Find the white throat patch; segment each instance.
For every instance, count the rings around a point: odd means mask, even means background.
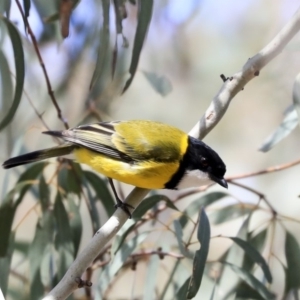
[[[181,180],[176,187],[178,189],[180,189],[192,187],[198,187],[211,184],[214,182],[209,178],[208,173],[204,172],[201,171],[197,169],[198,170],[194,170],[188,171],[186,172]]]

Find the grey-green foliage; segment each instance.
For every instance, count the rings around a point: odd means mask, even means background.
[[[109,298],[119,280],[130,278],[135,271],[135,277],[146,276],[146,282],[136,299],[203,299],[204,287],[208,287],[210,299],[219,299],[222,282],[229,268],[237,279],[227,292],[239,299],[274,299],[273,279],[276,275],[268,258],[274,222],[280,222],[271,210],[271,220],[252,232],[248,224],[255,219],[255,214],[262,207],[254,205],[245,205],[225,192],[217,191],[207,191],[196,195],[185,205],[162,193],[157,193],[146,198],[134,212],[131,220],[126,224],[85,275],[93,276],[94,284],[91,288],[96,299]],[[39,299],[59,281],[85,244],[114,211],[114,199],[104,178],[92,171],[83,169],[75,163],[66,160],[51,163],[55,170],[49,177],[48,163],[39,163],[10,172],[18,178],[14,184],[10,181],[12,186],[0,201],[0,287],[5,296],[11,299]],[[90,86],[83,101],[78,123],[99,119],[106,100],[110,104],[110,92],[123,93],[130,87],[136,75],[155,7],[154,1],[94,0],[96,22],[86,28],[74,20],[74,27],[81,35],[75,36],[79,46],[66,54],[66,71],[55,91],[60,106],[60,97],[73,82],[69,81],[79,63],[81,57],[88,51],[94,58],[94,68],[91,73]],[[15,24],[10,18],[11,0],[0,2],[1,46],[7,41],[13,51],[9,54],[6,47],[0,47],[0,83],[1,103],[0,128],[13,145],[15,135],[10,136],[9,131],[17,122],[13,123],[24,97],[24,82],[32,83],[29,79],[31,72],[31,58],[36,56],[34,45],[42,49],[45,43],[60,43],[58,2],[23,0],[25,18],[32,13],[33,3],[39,18],[48,22],[42,24],[41,35],[37,40],[37,44],[28,46],[31,41],[29,35],[20,34],[22,25],[26,29],[26,24]],[[283,226],[285,236],[284,299],[297,294],[300,287],[299,275],[300,269],[300,249],[297,237]],[[267,151],[292,132],[299,122],[299,75],[294,83],[293,107],[289,109],[282,123],[262,146],[262,151]],[[155,70],[142,70],[144,75],[156,92],[166,97],[173,89],[171,82],[163,75],[158,75]],[[232,239],[232,245],[214,261],[208,261],[212,239]],[[213,226],[222,226],[230,221],[239,222],[237,226],[238,236],[212,236]],[[124,22],[126,10],[136,11],[136,26],[131,40],[125,35]],[[33,240],[23,240],[19,238],[18,231],[35,212]],[[118,296],[128,299],[133,292],[137,281],[127,280]],[[18,209],[27,201],[34,201],[34,208],[29,207],[23,220],[17,219]],[[53,108],[53,104],[48,97],[43,108],[56,117],[57,112]],[[20,257],[27,267],[24,272],[22,264],[12,264],[14,256]],[[80,1],[74,1],[71,13],[81,9]],[[219,268],[218,275],[214,276],[212,270],[216,264]],[[72,107],[72,99],[66,99],[68,106]],[[236,259],[232,261],[233,253],[238,253]],[[121,35],[123,46],[117,40]],[[112,20],[116,20],[116,25],[112,27]],[[148,269],[143,273],[142,265]]]

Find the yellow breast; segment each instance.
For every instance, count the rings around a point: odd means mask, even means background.
[[[93,151],[83,148],[79,148],[73,151],[76,158],[79,163],[87,164],[96,171],[106,176],[131,185],[143,188],[152,189],[159,189],[164,188],[165,183],[169,181],[174,173],[179,169],[179,162],[155,162],[150,160],[131,164],[113,159]]]

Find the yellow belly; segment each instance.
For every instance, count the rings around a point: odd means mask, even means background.
[[[172,176],[179,169],[179,163],[165,163],[149,161],[137,164],[130,164],[116,160],[89,150],[84,148],[77,148],[74,152],[77,162],[89,165],[91,167],[98,172],[106,176],[131,185],[143,188],[152,189],[159,189],[164,188],[164,185],[170,180]]]

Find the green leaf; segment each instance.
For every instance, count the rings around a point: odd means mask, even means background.
[[[246,283],[245,282],[241,282],[241,283],[236,289],[234,292],[235,292],[236,299],[250,299],[261,300],[265,300],[265,298],[260,295],[257,290],[253,288]]]
[[[298,122],[300,122],[300,73],[296,76],[293,88],[293,102],[295,110],[297,113],[298,118]]]
[[[108,215],[109,216],[110,216],[114,213],[115,209],[114,207],[115,203],[113,198],[107,186],[107,185],[99,176],[92,172],[88,171],[84,171],[84,176],[88,182],[92,187],[96,193],[97,198],[100,200],[104,207]]]
[[[223,299],[227,299],[232,293],[240,282],[239,277],[232,269],[226,265],[220,270],[219,281],[219,285],[221,290],[223,291],[224,295]],[[234,263],[234,265],[241,267],[243,264],[245,257],[247,257],[243,249],[242,249],[237,245],[234,242],[227,252],[226,258],[225,260],[229,263]],[[237,237],[246,240],[248,235],[248,231],[249,223],[251,217],[251,213],[243,222],[237,234]]]
[[[53,212],[56,222],[55,250],[56,249],[58,253],[57,267],[58,271],[58,279],[63,277],[74,258],[74,250],[72,238],[72,231],[69,222],[68,214],[67,213],[61,197],[59,193],[57,193]]]
[[[295,289],[299,289],[300,287],[300,278],[299,274],[300,266],[300,249],[299,244],[294,235],[287,231],[286,233],[285,248],[285,254],[287,263],[287,267],[285,269],[285,294],[287,294],[290,290]]]
[[[110,24],[109,12],[110,8],[110,1],[108,0],[102,0],[103,12],[103,25],[101,31],[100,41],[96,65],[92,78],[90,85],[90,90],[94,87],[97,82],[101,81],[100,79],[105,76],[108,75],[104,73],[105,67],[106,62],[107,64],[108,54],[110,36],[110,32],[109,28]]]
[[[48,209],[51,203],[50,200],[50,193],[49,186],[46,182],[44,176],[41,176],[39,183],[39,200],[41,204],[41,206],[43,213]]]
[[[165,97],[166,96],[171,92],[173,88],[171,83],[169,79],[167,77],[163,76],[159,76],[155,73],[146,71],[143,71],[143,73],[155,91],[161,95]]]
[[[180,252],[181,252],[181,254],[188,258],[193,258],[193,254],[185,247],[183,240],[183,231],[180,223],[178,220],[174,220],[173,224],[174,224],[175,233],[177,240]]]
[[[4,1],[0,1],[0,13],[2,16],[5,12],[6,13],[6,17],[9,18],[10,16],[10,10],[11,4],[11,0],[2,0]]]
[[[118,251],[120,249],[129,233],[131,232],[137,222],[132,219],[129,219],[119,231],[116,236],[112,245],[111,252],[112,253],[115,255]]]
[[[126,82],[123,90],[123,94],[126,91],[132,82],[137,69],[138,64],[140,56],[148,30],[152,16],[153,4],[153,0],[148,0],[146,1],[142,0],[138,0],[138,22],[134,40],[132,55],[131,62],[129,70],[130,76]]]
[[[287,136],[294,130],[298,123],[298,117],[297,113],[295,109],[291,109],[284,118],[282,122],[279,126],[263,143],[259,150],[263,152],[267,152],[283,139]]]
[[[0,258],[0,271],[1,269],[0,276],[0,299],[1,297],[1,289],[4,297],[5,297],[7,293],[8,283],[9,276],[11,267],[12,255],[13,255],[14,247],[15,234],[13,231],[10,235],[9,244],[6,255]]]
[[[169,286],[173,283],[175,275],[176,273],[177,275],[179,267],[181,264],[181,260],[177,260],[174,265],[170,273],[169,273],[167,281],[164,287],[163,288],[162,292],[159,298],[157,299],[162,300],[166,299],[165,297],[168,290]],[[184,298],[180,298],[179,300],[183,299]],[[178,299],[177,297],[176,299]]]
[[[109,267],[109,271],[110,277],[111,278],[117,273],[126,261],[128,258],[133,252],[146,238],[149,234],[149,232],[143,232],[143,233],[136,235],[131,239],[124,243],[121,248],[116,254]]]
[[[187,299],[191,299],[195,297],[200,287],[203,275],[208,254],[210,241],[210,226],[208,218],[205,212],[204,208],[202,208],[200,214],[200,221],[199,223],[197,237],[201,245],[200,250],[197,250],[194,257],[193,266],[193,272],[190,280],[187,295]]]
[[[15,251],[17,251],[23,255],[23,256],[27,256],[28,255],[28,251],[29,249],[30,243],[26,241],[15,241],[14,246]]]
[[[72,233],[72,239],[74,247],[74,257],[76,257],[79,249],[81,238],[83,228],[82,227],[82,222],[80,212],[80,204],[76,205],[74,199],[74,197],[70,196],[67,198],[69,209],[69,213],[70,217],[69,221]]]
[[[100,222],[98,210],[96,205],[97,197],[92,195],[91,188],[86,179],[84,179],[83,183],[86,189],[88,198],[88,203],[89,203],[88,207],[87,207],[89,211],[90,217],[92,223],[93,233],[96,233],[100,226]]]
[[[247,238],[246,238],[251,245],[259,252],[262,252],[263,248],[264,245],[266,241],[267,229],[265,229],[263,230],[255,236],[251,237],[250,233],[247,234]],[[253,267],[254,266],[254,262],[250,257],[246,255],[243,262],[242,268],[248,271],[250,271]]]
[[[220,262],[224,264],[225,264],[231,268],[237,275],[251,287],[257,291],[263,298],[264,299],[275,299],[275,295],[268,290],[262,282],[261,282],[250,273],[239,267],[233,264],[226,262]]]
[[[70,161],[67,163],[63,164],[63,166],[60,170],[58,176],[58,181],[59,185],[67,194],[72,193],[73,193],[79,196],[81,195],[82,187],[81,189],[82,179],[82,171],[80,165]]]
[[[152,255],[148,263],[147,271],[146,276],[146,281],[145,279],[146,284],[144,286],[143,300],[155,300],[156,298],[156,290],[158,279],[158,273],[159,269],[160,259],[157,255]]]
[[[210,219],[212,223],[216,224],[220,224],[228,221],[232,221],[232,220],[240,217],[250,213],[253,209],[251,207],[247,207],[246,205],[238,203],[238,204],[229,205],[221,208],[211,214],[210,215]]]
[[[0,208],[0,241],[1,239],[0,248],[0,258],[3,257],[3,258],[7,256],[9,249],[9,243],[11,232],[12,225],[14,217],[16,210],[16,206],[12,204],[14,203],[9,202],[5,202]]]
[[[48,243],[45,248],[43,254],[40,265],[40,278],[41,282],[44,287],[52,287],[53,283],[53,264],[54,266],[56,256],[57,256],[55,251],[54,246],[52,243]]]
[[[14,98],[13,98],[11,107],[6,115],[0,122],[0,130],[6,127],[12,120],[15,114],[20,103],[23,90],[25,72],[25,68],[23,48],[21,39],[18,31],[15,27],[9,20],[5,18],[1,18],[0,20],[6,24],[13,48],[15,64],[16,78],[16,85]]]
[[[54,219],[51,211],[46,211],[43,215],[38,221],[36,227],[35,235],[33,241],[30,246],[29,251],[30,275],[31,295],[30,299],[37,299],[41,298],[44,294],[44,289],[41,277],[41,266],[46,249],[53,243],[53,236],[55,229]]]
[[[187,299],[187,296],[189,285],[191,278],[192,277],[188,277],[184,283],[177,292],[176,295],[176,299],[180,300]]]
[[[212,192],[206,194],[195,200],[183,211],[183,214],[179,220],[180,224],[183,229],[187,224],[189,220],[190,219],[198,212],[202,206],[205,207],[227,196],[228,196],[228,194],[221,192]]]
[[[10,105],[11,99],[13,99],[13,86],[12,79],[10,75],[10,70],[8,61],[3,51],[0,48],[0,74],[1,86],[0,93],[1,95],[0,100],[2,104],[2,111],[6,111],[8,110]],[[1,30],[2,25],[0,29]]]
[[[173,204],[173,203],[167,196],[163,195],[154,195],[144,199],[141,203],[135,210],[133,213],[133,218],[138,219],[142,218],[145,213],[154,206],[161,201],[165,201],[167,206],[170,208],[178,211],[177,207]]]
[[[272,276],[269,268],[265,260],[257,250],[248,242],[241,239],[237,237],[228,237],[232,240],[240,247],[241,247],[250,258],[261,267],[266,278],[269,283],[272,283]]]
[[[24,10],[25,18],[28,18],[29,16],[29,14],[31,6],[31,0],[23,0],[23,4]]]
[[[28,188],[32,186],[32,181],[23,181],[17,183],[13,189],[6,195],[0,207],[0,241],[1,239],[0,248],[0,257],[5,256],[7,252],[12,225],[14,217],[16,210],[22,199],[25,194]],[[17,194],[18,197],[17,200],[15,199]],[[23,176],[21,175],[20,179]]]
[[[18,180],[18,183],[20,183],[24,181],[28,181],[35,180],[42,172],[46,165],[47,167],[48,163],[49,162],[39,162],[41,163],[36,163],[27,168],[20,176]],[[20,194],[16,202],[17,205],[21,202],[25,194],[32,185],[33,184],[29,185],[28,184],[24,186],[24,187],[20,192]]]

